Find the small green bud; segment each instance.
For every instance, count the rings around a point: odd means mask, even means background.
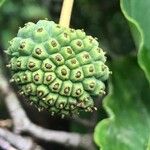
[[[65,28],[57,24],[53,24],[55,25],[53,26],[51,31],[52,33],[52,37],[56,37],[62,33],[63,33],[63,32]]]
[[[10,41],[10,46],[8,50],[10,51],[10,54],[14,55],[14,53],[18,53],[18,50],[16,50],[20,47],[20,43],[22,39],[20,37],[16,37]]]
[[[63,65],[61,66],[56,69],[56,73],[57,77],[61,79],[61,80],[65,80],[69,79],[70,74],[70,70],[67,66]]]
[[[45,46],[38,44],[40,45],[36,45],[34,48],[33,53],[32,51],[32,56],[41,60],[46,59],[44,58],[48,58],[48,56],[49,56],[44,47]]]
[[[27,70],[27,72],[26,70],[23,74],[22,72],[21,80],[23,84],[26,83],[28,83],[32,81],[32,72]]]
[[[59,95],[56,93],[49,93],[46,97],[42,99],[43,102],[50,106],[54,106],[55,103]]]
[[[88,52],[85,51],[81,52],[81,53],[77,55],[77,59],[81,65],[85,65],[90,63],[92,61],[91,57]]]
[[[45,48],[46,48],[48,53],[51,54],[53,54],[59,51],[60,47],[60,46],[58,42],[55,38],[50,38],[49,40],[44,43]]]
[[[53,21],[44,20],[40,20],[37,22],[37,26],[40,27],[44,27],[45,30],[51,35],[52,35],[52,29],[55,24]]]
[[[67,29],[67,32],[71,34],[68,35],[70,35],[70,39],[71,41],[77,38],[77,34],[75,29],[69,29],[71,28]]]
[[[22,89],[25,94],[26,95],[30,95],[28,94],[35,95],[36,95],[37,87],[35,84],[31,83],[25,85],[24,86],[23,84]]]
[[[49,88],[45,85],[39,85],[37,88],[37,96],[39,97],[43,97],[49,94]]]
[[[100,78],[101,77],[105,74],[105,69],[106,71],[107,67],[102,61],[96,61],[95,63],[94,61],[94,66],[96,71],[95,74],[96,78]]]
[[[42,70],[46,72],[50,72],[54,71],[56,67],[52,61],[48,58],[44,60],[42,64]]]
[[[49,85],[51,82],[52,84],[52,80],[53,82],[55,78],[56,80],[56,76],[54,72],[46,72],[44,76],[44,82],[42,83]]]
[[[30,55],[31,54],[33,50],[35,45],[33,41],[34,40],[32,40],[28,38],[29,39],[22,39],[19,44],[18,50],[21,56],[22,55]]]
[[[79,107],[83,109],[84,109],[90,106],[91,107],[95,106],[94,105],[93,100],[90,95],[86,92],[85,92],[79,97],[79,101],[78,106]]]
[[[76,109],[77,105],[77,103],[78,103],[76,98],[68,97],[67,105],[65,107],[66,110],[72,110]]]
[[[75,57],[75,53],[74,52],[70,46],[65,46],[67,47],[63,47],[60,52],[64,58],[65,60]]]
[[[62,87],[60,93],[62,95],[66,96],[70,96],[72,89],[73,83],[70,81],[64,81],[62,85]]]
[[[39,70],[32,73],[32,79],[35,84],[42,84],[43,80],[44,74],[42,70]]]
[[[10,61],[10,67],[12,71],[13,71],[17,70],[17,66],[16,61],[17,63],[17,57],[12,57]]]
[[[48,40],[49,36],[49,35],[46,30],[42,27],[38,27],[33,31],[33,35],[32,36],[34,41],[38,43],[44,42]]]
[[[26,70],[27,68],[27,63],[29,58],[25,56],[22,56],[16,59],[16,66],[18,70]]]
[[[106,62],[106,59],[105,54],[102,49],[97,46],[94,47],[94,49],[93,47],[89,53],[91,55],[92,59],[96,60],[95,61],[99,60],[103,62]]]
[[[24,38],[28,38],[32,36],[33,32],[35,29],[36,25],[34,23],[30,22],[28,23],[26,23],[24,27],[19,29],[17,36],[20,37]]]
[[[70,45],[75,53],[77,54],[82,51],[84,50],[84,45],[82,41],[83,40],[77,39],[72,41],[71,41]]]
[[[67,103],[67,97],[63,96],[59,96],[57,100],[55,106],[57,107],[55,108],[61,109],[65,108],[65,107]]]
[[[75,82],[76,81],[82,81],[84,77],[84,75],[81,67],[76,69],[75,69],[71,71],[70,80]]]
[[[40,69],[41,65],[41,61],[35,58],[31,57],[28,59],[27,66],[27,68],[32,71],[36,71],[36,70]]]
[[[58,78],[56,78],[49,86],[50,90],[53,92],[54,92],[58,93],[60,90],[62,85],[62,81]]]
[[[85,50],[88,51],[92,49],[94,45],[95,46],[98,46],[99,45],[97,41],[91,36],[85,36],[87,37],[83,39],[83,42],[85,46]]]
[[[58,42],[61,43],[61,46],[65,46],[69,45],[70,41],[70,38],[67,32],[64,32],[60,34],[57,38]]]
[[[93,78],[85,78],[83,81],[83,86],[85,90],[90,91],[94,91],[96,86],[96,80],[93,76]]]
[[[86,77],[94,76],[96,71],[93,64],[88,64],[90,65],[84,65],[82,68],[85,78]]]
[[[78,97],[82,95],[84,91],[83,86],[81,83],[74,83],[72,89],[72,93],[70,94],[74,97]]]
[[[63,65],[64,63],[64,59],[62,55],[58,53],[56,53],[52,55],[51,54],[50,58],[56,66]]]
[[[97,96],[99,96],[97,95],[101,96],[105,94],[105,85],[102,81],[98,80],[96,82],[96,86],[94,90],[91,94]]]
[[[103,74],[100,78],[101,81],[106,81],[109,77],[109,76],[111,73],[112,72],[108,70],[110,69],[106,66],[105,68],[104,66]]]
[[[67,65],[70,69],[74,69],[79,67],[80,65],[77,59],[76,58],[72,58],[72,59],[67,60],[65,64],[66,64],[66,67]]]

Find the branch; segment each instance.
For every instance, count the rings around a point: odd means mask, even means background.
[[[25,126],[30,123],[30,122],[25,112],[21,106],[21,105],[16,96],[14,92],[9,86],[9,84],[6,79],[1,73],[0,76],[0,91],[4,94],[5,98],[5,102],[9,112],[13,121],[14,127],[14,132],[16,133],[20,133]]]
[[[13,91],[9,86],[9,84],[6,79],[1,73],[0,75],[0,91],[5,95],[5,99],[6,105],[8,109],[14,123],[14,129],[15,133],[27,132],[36,137],[43,140],[51,142],[55,142],[61,144],[74,147],[82,147],[86,149],[90,149],[90,150],[94,149],[94,147],[92,143],[92,136],[90,135],[84,135],[76,133],[72,133],[61,131],[49,130],[36,125],[30,121],[21,105]],[[86,142],[85,140],[86,138]]]
[[[15,134],[11,132],[6,129],[0,128],[0,137],[1,137],[13,145],[17,148],[23,150],[32,150],[30,149],[35,150],[42,150],[42,148],[34,143],[31,138],[27,138],[26,136],[26,138],[19,135]]]
[[[8,142],[2,138],[0,136],[0,148],[7,150],[18,150],[15,148]]]
[[[94,128],[96,123],[92,121],[92,122],[87,119],[84,119],[77,116],[75,116],[72,121],[73,121],[80,124],[84,126],[85,127],[94,129],[92,128]],[[71,119],[73,118],[68,118]]]
[[[92,147],[94,147],[92,141],[92,136],[91,134],[87,134],[83,135],[76,133],[70,133],[62,131],[56,131],[45,129],[32,123],[31,123],[29,128],[26,129],[26,131],[30,133],[34,136],[40,139],[44,139],[45,141],[49,141],[54,142],[65,145],[66,146],[78,147],[82,147],[86,149],[87,150],[87,149],[91,150],[95,148]]]

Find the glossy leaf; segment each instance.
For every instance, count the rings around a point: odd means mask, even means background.
[[[121,9],[124,15],[128,21],[134,38],[137,48],[139,49],[138,54],[138,60],[139,64],[144,71],[148,80],[150,81],[150,43],[150,8],[149,10],[150,4],[150,0],[120,0],[121,5]]]
[[[116,60],[112,64],[113,73],[112,77],[109,91],[110,91],[109,95],[104,99],[103,103],[106,110],[109,116],[109,118],[102,121],[96,126],[94,136],[95,141],[98,146],[101,147],[101,150],[149,150],[150,148],[150,98],[150,88],[148,83],[142,71],[139,67],[135,58],[131,58],[127,57],[129,58],[124,58]]]

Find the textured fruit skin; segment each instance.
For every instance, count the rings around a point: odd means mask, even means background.
[[[10,62],[8,65],[12,72],[12,77],[10,81],[14,82],[18,85],[20,90],[20,94],[25,95],[31,103],[35,104],[39,109],[45,109],[49,111],[52,115],[57,114],[61,114],[63,118],[65,115],[69,115],[77,113],[81,110],[86,111],[92,111],[95,109],[93,99],[94,96],[101,96],[104,94],[105,86],[104,81],[108,79],[109,75],[109,68],[105,64],[106,60],[105,53],[99,46],[99,44],[96,39],[91,36],[87,36],[83,30],[76,30],[69,28],[65,28],[51,21],[44,20],[40,20],[35,24],[31,22],[27,23],[24,27],[19,29],[17,36],[10,41],[10,45],[6,52],[10,57]]]

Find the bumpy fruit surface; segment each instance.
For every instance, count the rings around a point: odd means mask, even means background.
[[[109,70],[105,63],[106,59],[105,54],[99,46],[99,44],[96,39],[91,36],[86,35],[83,30],[76,30],[69,28],[62,27],[52,21],[40,20],[36,24],[29,22],[24,27],[19,29],[17,36],[10,41],[10,45],[6,53],[10,55],[10,62],[8,65],[12,71],[12,77],[11,82],[16,82],[20,89],[20,93],[26,96],[30,102],[35,104],[39,109],[45,109],[49,111],[52,115],[57,114],[61,114],[63,118],[65,115],[78,113],[81,110],[88,111],[92,111],[95,109],[93,99],[94,96],[102,96],[105,92],[105,85],[103,81],[107,80],[109,76]]]

